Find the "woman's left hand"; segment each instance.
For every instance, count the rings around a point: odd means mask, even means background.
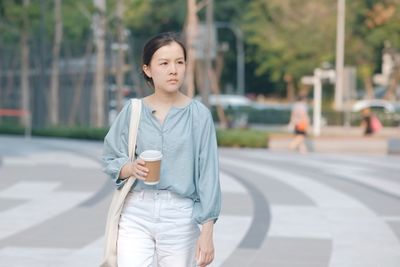
[[[200,267],[204,267],[208,265],[213,261],[214,257],[213,231],[213,227],[214,223],[215,222],[211,221],[204,224],[203,224],[201,232],[199,238],[197,242],[196,253],[197,265]]]

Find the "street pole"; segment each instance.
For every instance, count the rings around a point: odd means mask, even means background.
[[[321,115],[322,95],[322,79],[326,80],[327,79],[332,83],[336,79],[336,75],[334,70],[327,69],[327,70],[316,68],[314,71],[313,81],[314,89],[314,94],[313,117],[313,135],[316,137],[320,136],[321,132]]]
[[[314,92],[313,113],[313,134],[314,136],[318,136],[320,135],[321,123],[321,107],[322,89],[321,74],[319,69],[315,69],[314,72]]]
[[[338,0],[337,13],[337,25],[336,48],[336,74],[335,95],[335,99],[334,108],[338,111],[343,110],[343,94],[344,88],[343,84],[344,64],[344,53],[345,31],[345,0]]]

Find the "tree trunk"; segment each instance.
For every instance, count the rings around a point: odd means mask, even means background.
[[[373,86],[372,79],[370,75],[364,75],[363,78],[363,80],[366,92],[366,99],[373,99],[374,97]]]
[[[9,71],[7,71],[7,76],[6,74],[7,79],[4,97],[4,104],[5,106],[9,105],[11,99],[11,95],[14,87],[15,79],[16,75],[15,74],[16,67],[17,69],[18,58],[15,54],[12,58],[11,62],[8,67]]]
[[[207,30],[205,46],[205,56],[204,61],[205,67],[204,86],[201,91],[201,95],[203,104],[209,107],[209,97],[211,89],[211,78],[210,74],[213,68],[212,63],[213,59],[212,58],[212,37],[214,22],[214,0],[208,0],[206,8],[206,26]]]
[[[92,53],[93,47],[93,41],[90,37],[86,44],[85,53],[85,62],[84,69],[79,74],[79,76],[75,87],[72,105],[69,116],[68,120],[68,124],[69,126],[73,126],[75,122],[79,108],[82,93],[82,89],[84,85],[85,80],[89,67],[90,57]]]
[[[123,104],[124,93],[123,91],[125,82],[124,81],[125,69],[124,71],[125,61],[125,51],[124,53],[125,38],[123,21],[124,5],[124,0],[118,0],[116,9],[117,19],[117,24],[118,46],[118,52],[115,70],[116,81],[117,85],[117,111],[121,111]]]
[[[291,74],[287,73],[284,76],[284,80],[286,83],[286,90],[287,94],[286,94],[288,102],[293,102],[295,99],[295,89],[293,77]]]
[[[91,120],[93,127],[103,127],[105,122],[104,117],[104,108],[105,78],[105,42],[106,20],[105,14],[106,8],[105,0],[94,0],[94,4],[96,9],[96,12],[93,17],[94,23],[94,35],[96,50],[96,64],[94,78],[94,89],[93,93],[92,98],[93,103],[91,107],[93,108],[92,113]]]
[[[398,72],[399,72],[397,68],[394,68],[391,75],[390,79],[389,84],[387,87],[387,89],[384,98],[387,100],[391,101],[395,101],[396,99],[396,88],[398,83],[399,77],[397,76],[399,76]]]
[[[195,41],[197,36],[198,28],[198,20],[197,11],[196,0],[187,0],[187,13],[185,34],[186,38],[187,56],[186,78],[185,85],[186,89],[186,93],[189,97],[193,97],[195,93],[195,64],[196,58]]]
[[[24,15],[22,24],[22,28],[20,41],[21,49],[21,93],[22,99],[21,108],[26,112],[30,112],[30,104],[29,81],[29,35],[28,30],[29,24],[27,12],[30,4],[30,0],[24,0],[23,3]],[[30,127],[30,123],[29,116],[24,116],[20,118],[22,123],[26,128]]]
[[[5,97],[3,96],[5,93],[2,88],[3,66],[3,62],[1,57],[0,60],[0,108],[4,107],[3,106],[3,102],[5,102]],[[0,51],[3,51],[3,47],[1,37],[0,38]],[[0,115],[0,123],[2,119]]]
[[[194,69],[195,71],[195,76],[194,76],[197,88],[203,88],[204,86],[204,69],[205,69],[204,65],[204,61],[202,60],[197,60],[196,62],[195,60],[195,65],[196,65]]]
[[[224,67],[224,57],[222,53],[218,53],[216,60],[216,64],[215,69],[216,76],[218,80],[219,81],[220,81]]]
[[[141,85],[139,75],[137,70],[138,70],[136,62],[135,64],[134,52],[133,54],[133,49],[132,47],[128,50],[127,55],[128,53],[128,61],[130,64],[130,75],[132,79],[134,86],[134,92],[136,93],[136,97],[144,97],[144,91]],[[131,44],[134,42],[130,41]]]
[[[55,27],[54,42],[52,52],[52,62],[51,83],[50,88],[49,111],[49,119],[51,125],[59,125],[59,63],[60,51],[62,40],[63,31],[62,14],[61,10],[62,0],[54,0],[54,7]]]
[[[219,100],[220,92],[220,84],[219,84],[221,73],[222,75],[223,63],[223,57],[219,55],[217,59],[215,70],[214,69],[210,70],[209,75],[211,79],[211,88],[214,94],[217,99],[216,110],[217,108],[217,113],[220,123],[220,127],[224,129],[228,128],[228,120],[225,114],[224,107],[220,104]]]

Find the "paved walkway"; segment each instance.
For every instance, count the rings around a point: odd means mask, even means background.
[[[212,266],[216,267],[257,266],[280,267],[400,267],[400,163],[400,156],[362,156],[312,153],[303,155],[281,151],[272,152],[267,150],[220,149],[221,183],[223,194],[223,209],[215,230],[215,242],[217,256]],[[27,139],[0,136],[0,267],[37,267],[70,266],[78,267],[97,266],[101,256],[105,218],[110,198],[112,183],[100,170],[101,143],[39,138]]]
[[[343,127],[335,127],[332,126],[323,128],[319,137],[308,136],[307,141],[308,146],[311,151],[319,153],[338,153],[343,154],[376,155],[380,155],[395,154],[400,155],[400,127],[386,128],[382,129],[382,131],[372,136],[368,137],[363,136],[362,129],[358,127],[353,127],[349,128]],[[275,129],[282,132],[279,134],[270,134],[269,147],[271,151],[288,151],[289,144],[293,138],[292,134],[284,132],[285,128],[279,128]]]

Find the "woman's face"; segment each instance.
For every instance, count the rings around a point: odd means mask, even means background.
[[[177,92],[183,83],[184,81],[186,66],[183,49],[178,43],[174,42],[169,44],[161,47],[153,54],[150,65],[144,65],[143,69],[146,75],[152,79],[156,90],[161,90],[165,92],[170,93]]]

